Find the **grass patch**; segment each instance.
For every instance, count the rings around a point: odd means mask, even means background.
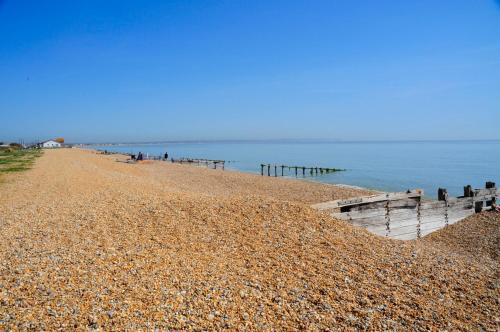
[[[10,173],[24,171],[30,169],[34,162],[36,158],[42,155],[42,150],[38,149],[23,149],[8,148],[4,149],[0,149],[0,173]]]
[[[9,167],[3,168],[0,170],[1,172],[6,173],[22,171],[28,170],[31,167],[21,166],[12,166],[14,167]]]

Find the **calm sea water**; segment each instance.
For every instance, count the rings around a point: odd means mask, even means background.
[[[347,142],[325,143],[177,143],[163,144],[106,146],[91,146],[94,148],[129,153],[143,152],[152,155],[160,155],[167,151],[172,158],[185,157],[228,160],[233,162],[226,164],[226,168],[247,172],[260,173],[260,163],[273,163],[281,165],[325,167],[347,169],[347,171],[332,173],[313,177],[307,176],[304,179],[328,183],[353,185],[387,191],[400,191],[417,188],[424,189],[426,196],[435,197],[439,187],[447,188],[449,193],[454,196],[463,195],[463,185],[470,184],[475,188],[483,188],[485,181],[493,181],[500,185],[500,141],[458,141],[453,142]],[[290,172],[291,178],[296,176]]]

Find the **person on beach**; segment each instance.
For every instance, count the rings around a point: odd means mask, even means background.
[[[164,156],[164,160],[168,160],[168,152],[165,152]]]
[[[137,158],[138,162],[139,161],[143,160],[143,156],[142,152],[139,152]]]

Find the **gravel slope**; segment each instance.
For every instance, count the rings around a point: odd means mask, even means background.
[[[350,196],[357,192],[324,185],[160,163],[133,165],[115,162],[115,158],[78,150],[48,150],[31,171],[9,177],[0,186],[0,329],[76,330],[194,329],[298,329],[321,330],[338,328],[416,330],[494,330],[498,328],[499,295],[498,274],[499,216],[491,212],[473,217],[419,241],[404,242],[384,239],[312,210],[305,203]],[[488,240],[481,241],[484,227],[488,229]]]

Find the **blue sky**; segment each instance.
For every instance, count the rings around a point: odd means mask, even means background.
[[[275,139],[279,138],[365,140],[445,139],[500,139],[500,3],[492,0],[416,1],[236,1],[96,1],[56,1],[0,0],[0,140],[31,140],[62,136],[68,141],[81,142],[223,139]]]

